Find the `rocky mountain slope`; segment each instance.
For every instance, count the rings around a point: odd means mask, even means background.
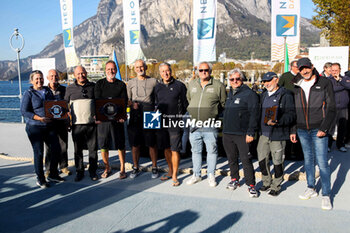
[[[142,31],[141,46],[147,58],[155,58],[159,60],[169,59],[184,60],[192,60],[192,0],[140,0],[141,29]],[[257,58],[269,59],[270,53],[270,17],[271,11],[270,0],[218,0],[217,39],[217,55],[224,51],[229,57],[242,58],[249,58],[252,51]],[[124,54],[124,36],[122,0],[100,0],[96,15],[88,19],[74,28],[75,44],[78,56],[87,55],[94,55],[111,54],[113,49],[116,50],[119,62],[123,62]],[[62,34],[58,34],[39,54],[22,59],[22,71],[25,72],[31,69],[31,59],[39,58],[56,57],[56,67],[63,72],[66,68],[65,66]],[[16,61],[0,61],[0,79],[10,79],[16,76]],[[302,24],[304,35],[310,35],[310,32],[319,32],[306,19],[302,19]],[[309,45],[318,41],[318,36],[306,36],[302,35],[302,43]]]

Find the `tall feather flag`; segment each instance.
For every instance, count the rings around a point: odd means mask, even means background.
[[[121,75],[120,72],[119,66],[116,55],[115,50],[113,50],[113,60],[116,64],[117,70],[116,78],[122,81]]]
[[[288,46],[286,42],[285,44],[285,55],[284,68],[284,72],[288,72],[289,70],[289,59],[288,50]]]

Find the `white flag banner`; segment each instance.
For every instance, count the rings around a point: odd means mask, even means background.
[[[295,56],[299,54],[300,38],[300,0],[272,0],[271,5],[272,10],[271,15],[271,61],[280,61],[284,59],[284,52],[285,48],[284,43],[285,37],[288,48],[289,61],[295,60]]]
[[[43,73],[44,79],[44,85],[47,86],[49,82],[47,78],[47,77],[49,70],[54,69],[55,69],[55,58],[42,58],[40,59],[32,59],[32,70],[39,70]]]
[[[79,60],[76,54],[73,37],[73,9],[72,0],[60,0],[61,16],[62,21],[63,39],[65,54],[66,64],[67,68],[76,66],[79,64]]]
[[[193,33],[193,60],[195,66],[200,62],[205,61],[216,61],[216,30],[217,0],[193,0],[193,26],[194,24]]]
[[[124,34],[125,52],[126,54],[125,59],[126,65],[133,64],[135,60],[140,59],[145,60],[145,57],[140,46],[140,23],[139,0],[123,0],[123,8],[124,30]]]

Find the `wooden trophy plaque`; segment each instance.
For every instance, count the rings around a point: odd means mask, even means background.
[[[274,122],[276,122],[277,118],[277,110],[278,106],[272,106],[274,107],[266,108],[265,112],[264,123],[265,124],[267,124],[268,121],[271,120]]]
[[[125,99],[120,98],[117,98],[113,99],[97,99],[95,100],[96,114],[96,120],[99,121],[111,121],[115,120],[126,119],[126,112]]]
[[[45,117],[52,119],[56,119],[60,120],[67,119],[68,117],[68,105],[66,101],[64,100],[51,100],[49,101],[45,101],[44,104],[45,113]]]

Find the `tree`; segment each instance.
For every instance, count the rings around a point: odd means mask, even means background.
[[[331,46],[350,46],[350,0],[313,0],[316,7],[315,12],[318,14],[312,18],[312,24],[321,29],[327,39],[329,39]]]

